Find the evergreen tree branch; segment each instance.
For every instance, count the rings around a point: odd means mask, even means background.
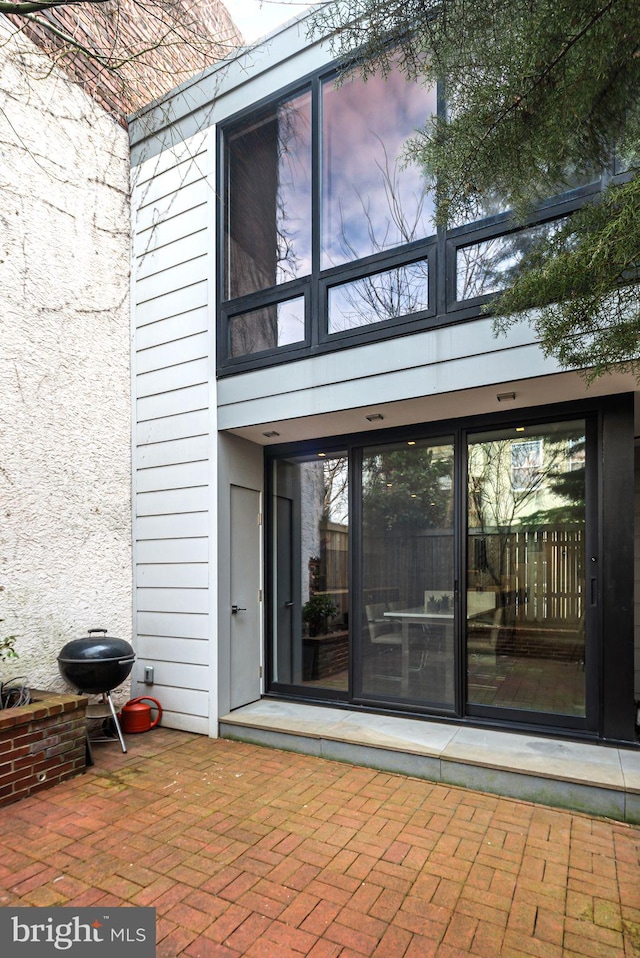
[[[640,264],[640,180],[636,176],[623,185],[611,185],[602,195],[599,202],[587,205],[575,213],[566,225],[552,235],[535,244],[522,261],[510,287],[493,301],[491,308],[496,315],[495,332],[504,332],[516,321],[534,312],[533,324],[539,334],[542,347],[547,355],[555,355],[563,366],[587,369],[585,376],[590,382],[614,365],[637,374],[640,370],[640,286],[637,281]]]
[[[584,369],[589,380],[609,370],[632,370],[640,379],[640,4],[635,0],[581,0],[580,4],[550,0],[406,0],[342,0],[340,6],[323,9],[315,17],[325,35],[332,26],[334,48],[364,75],[398,64],[408,77],[428,84],[443,83],[448,112],[429,117],[406,149],[407,160],[418,162],[435,185],[436,219],[444,227],[457,226],[511,210],[510,230],[534,222],[537,214],[549,198],[586,185],[582,207],[564,224],[535,239],[537,229],[495,237],[494,249],[468,246],[468,268],[478,270],[479,282],[509,280],[510,287],[491,302],[497,334],[524,316],[534,325],[544,351],[565,367]],[[531,245],[514,270],[504,270],[512,256],[509,240],[521,237],[520,250]],[[624,184],[617,175],[595,203],[592,199],[620,168],[628,170]],[[614,167],[614,151],[625,161]]]

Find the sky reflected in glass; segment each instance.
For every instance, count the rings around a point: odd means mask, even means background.
[[[405,165],[403,155],[406,142],[436,109],[436,92],[407,81],[399,72],[393,71],[385,78],[374,76],[365,81],[359,78],[348,80],[338,87],[332,79],[323,84],[322,269],[328,268],[429,236],[434,232],[433,219],[434,209],[433,196],[422,170],[415,165]]]

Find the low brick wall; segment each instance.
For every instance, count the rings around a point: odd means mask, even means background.
[[[348,661],[349,653],[348,640],[349,634],[346,630],[313,637],[303,637],[303,680],[316,680],[331,676],[348,669]]]
[[[86,711],[88,700],[85,696],[35,691],[31,690],[32,702],[28,705],[0,710],[0,806],[7,805],[83,772],[86,765]]]

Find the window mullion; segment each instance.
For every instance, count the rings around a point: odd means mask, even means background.
[[[318,77],[315,77],[312,83],[311,171],[312,175],[311,208],[312,226],[311,230],[312,260],[311,281],[309,294],[310,298],[310,322],[309,337],[311,346],[316,346],[322,340],[326,324],[325,309],[321,309],[319,290],[321,228],[320,221],[321,213],[322,151],[322,118],[321,85]]]

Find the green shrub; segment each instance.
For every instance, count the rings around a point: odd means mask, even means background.
[[[328,596],[319,594],[311,597],[304,605],[302,611],[303,622],[308,626],[309,635],[312,637],[327,631],[327,619],[337,613],[337,606]]]

